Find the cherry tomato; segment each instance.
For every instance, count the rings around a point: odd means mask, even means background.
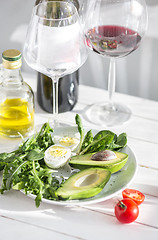
[[[130,223],[136,220],[139,214],[139,210],[138,206],[133,200],[128,198],[124,198],[124,199],[118,202],[115,207],[115,215],[118,220],[122,223]]]
[[[125,189],[122,193],[123,198],[129,198],[136,202],[137,204],[138,205],[139,205],[144,201],[145,197],[140,191],[132,189]]]

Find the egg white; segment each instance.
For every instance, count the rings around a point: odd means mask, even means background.
[[[58,144],[58,145],[56,144],[51,146],[45,151],[45,153],[44,160],[47,166],[54,169],[57,169],[65,165],[71,156],[71,151],[70,149]]]
[[[59,144],[70,149],[72,150],[70,151],[76,151],[76,150],[78,146],[80,141],[79,134],[73,134],[75,135],[70,135],[60,136],[56,135],[53,140],[55,144]]]

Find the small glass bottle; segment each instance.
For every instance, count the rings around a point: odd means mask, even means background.
[[[3,52],[2,57],[3,72],[2,81],[0,84],[0,135],[11,137],[24,137],[28,135],[33,130],[34,124],[34,95],[32,90],[30,86],[24,82],[21,73],[21,67],[22,63],[21,56],[21,52],[14,49],[10,49]]]

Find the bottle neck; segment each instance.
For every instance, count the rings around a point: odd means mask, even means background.
[[[4,68],[3,71],[3,84],[9,84],[13,85],[16,84],[20,84],[18,85],[22,84],[23,80],[21,73],[21,68],[13,69],[8,69]]]
[[[77,9],[78,11],[79,9],[79,1],[77,0],[65,0],[68,2],[72,2],[75,6]],[[35,5],[37,5],[42,2],[55,1],[66,1],[64,0],[36,0]]]

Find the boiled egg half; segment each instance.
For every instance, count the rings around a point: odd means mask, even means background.
[[[75,151],[77,147],[79,144],[80,140],[78,135],[76,134],[73,136],[54,136],[54,140],[53,138],[55,144],[59,144],[70,149],[72,150],[70,151]]]
[[[55,145],[50,146],[45,152],[44,160],[47,166],[51,168],[56,169],[61,167],[65,165],[71,156],[71,151],[70,149],[60,145],[55,144]]]

